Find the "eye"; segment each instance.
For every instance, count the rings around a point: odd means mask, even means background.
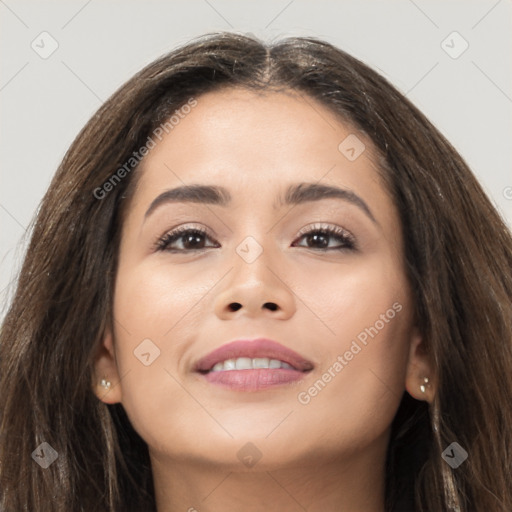
[[[211,239],[205,229],[199,228],[192,228],[187,226],[183,226],[167,233],[156,241],[155,246],[155,250],[159,251],[180,252],[185,252],[204,249],[210,247],[219,247],[219,245],[204,246],[205,239]]]
[[[205,245],[206,240],[213,240],[205,229],[187,226],[183,226],[172,231],[157,239],[155,246],[155,251],[184,252],[196,251],[214,247],[221,247],[215,240],[213,245]],[[322,251],[335,250],[356,250],[355,238],[349,233],[340,227],[323,226],[318,224],[303,230],[299,233],[299,239],[304,238],[307,244],[312,244],[313,247],[307,245],[305,247]],[[331,240],[337,240],[338,244],[334,246],[330,246]],[[297,245],[301,248],[305,245]]]
[[[307,247],[313,249],[326,251],[335,250],[356,250],[356,245],[355,238],[348,232],[340,227],[324,226],[317,224],[313,226],[300,231],[300,238],[304,238],[306,242],[318,246],[316,247]],[[337,240],[338,244],[334,246],[330,246],[331,240]]]

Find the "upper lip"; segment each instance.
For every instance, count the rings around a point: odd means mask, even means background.
[[[304,358],[299,354],[277,342],[266,338],[258,338],[251,340],[237,340],[229,342],[214,350],[197,362],[195,366],[195,371],[202,372],[206,372],[212,369],[215,364],[231,359],[235,359],[240,357],[276,359],[287,363],[295,369],[301,371],[307,371],[313,369],[313,363]]]

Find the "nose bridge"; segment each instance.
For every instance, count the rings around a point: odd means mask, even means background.
[[[216,313],[222,317],[231,316],[235,313],[251,315],[270,314],[275,317],[286,318],[293,314],[295,310],[294,295],[286,283],[286,278],[283,273],[278,251],[271,242],[271,237],[267,237],[266,243],[260,236],[258,241],[254,236],[248,235],[236,247],[231,259],[232,265],[229,280],[216,299]]]
[[[263,241],[263,236],[259,236],[257,240],[253,235],[249,235],[242,240],[235,248],[236,257],[233,254],[233,280],[235,285],[241,289],[253,289],[262,291],[269,287],[275,289],[277,288],[276,284],[275,269],[279,268],[279,264],[277,252],[272,245],[271,237],[266,237],[267,239]],[[274,273],[270,270],[274,269]]]

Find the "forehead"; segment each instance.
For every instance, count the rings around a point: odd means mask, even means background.
[[[375,151],[370,140],[353,127],[342,121],[328,108],[312,98],[294,91],[258,93],[241,89],[227,89],[202,95],[197,98],[197,105],[175,123],[158,139],[153,137],[156,143],[140,165],[140,190],[195,182],[210,183],[222,183],[233,188],[243,186],[268,188],[280,184],[303,181],[344,184],[351,188],[358,182],[374,183],[379,176],[374,157]]]

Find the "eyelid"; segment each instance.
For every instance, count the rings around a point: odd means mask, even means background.
[[[322,223],[317,222],[301,229],[297,235],[297,239],[312,232],[319,231],[324,231],[328,232],[332,235],[338,236],[342,238],[346,238],[348,240],[356,247],[357,247],[356,237],[352,233],[346,229],[338,225]]]
[[[171,233],[176,234],[189,230],[195,230],[199,231],[204,232],[209,236],[213,238],[213,235],[210,229],[203,225],[198,223],[188,223],[182,224],[170,228],[165,230],[159,238],[166,235]]]
[[[318,230],[329,230],[337,232],[341,234],[344,234],[353,238],[354,238],[351,232],[340,226],[336,225],[316,222],[316,223],[306,226],[299,231],[297,237],[302,235],[307,234],[311,231]]]

